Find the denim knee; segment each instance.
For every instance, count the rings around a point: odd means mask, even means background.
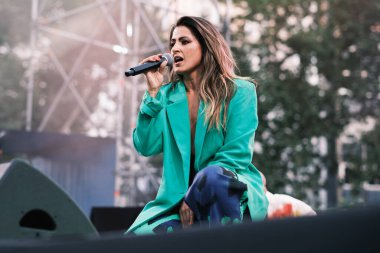
[[[211,165],[206,167],[197,173],[194,179],[194,183],[196,182],[201,185],[207,184],[208,187],[213,186],[213,187],[217,186],[221,183],[220,179],[220,175],[221,175],[223,169],[220,167],[215,165]]]

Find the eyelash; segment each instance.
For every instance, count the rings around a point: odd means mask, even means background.
[[[180,41],[182,45],[185,45],[191,42],[187,40],[182,40],[184,41]],[[171,48],[174,47],[175,43],[171,43],[170,46]]]

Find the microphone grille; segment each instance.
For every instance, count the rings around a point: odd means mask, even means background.
[[[164,57],[167,62],[167,66],[171,67],[173,64],[174,60],[171,54],[167,53],[163,54],[162,57],[163,59]]]

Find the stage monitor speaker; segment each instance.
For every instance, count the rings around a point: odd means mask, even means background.
[[[57,185],[46,176],[23,160],[15,159],[11,163],[0,180],[0,239],[37,238],[37,237],[46,238],[61,236],[97,236],[98,234],[93,225],[81,210],[67,194]]]

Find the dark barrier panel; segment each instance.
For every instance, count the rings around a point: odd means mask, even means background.
[[[136,218],[143,208],[144,207],[93,207],[91,213],[90,218],[99,233],[114,231],[119,231],[122,233],[126,231],[126,229],[130,227]]]
[[[294,218],[228,226],[209,230],[200,228],[171,234],[151,236],[108,238],[89,240],[37,242],[0,242],[0,252],[4,253],[17,252],[43,253],[52,252],[78,252],[85,253],[110,252],[114,253],[123,252],[132,253],[136,252],[143,253],[159,252],[172,253],[204,253],[237,253],[241,252],[270,253],[288,252],[293,253],[317,253],[379,252],[380,218],[380,207],[337,212],[312,217]]]
[[[97,235],[96,230],[86,216],[63,190],[43,174],[22,160],[13,160],[0,181],[0,239],[35,238],[49,238],[57,236],[78,235]]]
[[[17,158],[21,157],[26,159],[36,168],[49,177],[63,189],[89,217],[92,206],[114,206],[116,148],[115,139],[109,138],[97,138],[76,134],[67,135],[54,133],[0,130],[0,162],[7,162],[12,158]]]

